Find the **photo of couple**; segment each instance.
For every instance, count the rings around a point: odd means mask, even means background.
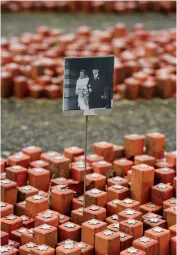
[[[105,111],[112,108],[113,82],[113,73],[114,57],[95,57],[90,58],[66,58],[65,65],[65,71],[64,94],[64,98],[63,107],[64,111],[74,111],[73,114],[82,115],[95,115],[100,113],[98,109],[102,109],[101,113],[102,115],[104,109]]]

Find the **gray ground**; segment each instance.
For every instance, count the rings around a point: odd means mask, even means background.
[[[2,156],[6,157],[10,153],[20,150],[23,146],[35,144],[40,146],[45,150],[52,150],[63,151],[63,148],[71,145],[84,146],[84,139],[85,117],[62,117],[61,108],[61,100],[51,101],[46,99],[37,101],[30,99],[20,101],[13,98],[1,101],[2,110],[1,114],[2,118]],[[174,99],[166,100],[154,99],[151,101],[138,100],[137,102],[127,101],[115,102],[112,115],[97,117],[89,117],[88,135],[89,139],[89,151],[91,151],[91,146],[94,141],[105,140],[118,144],[123,144],[123,134],[134,133],[138,133],[143,134],[147,132],[154,131],[163,132],[167,137],[167,150],[175,150],[176,132],[176,123],[175,119],[176,103]],[[2,34],[9,37],[19,35],[23,32],[34,32],[37,25],[47,25],[51,27],[59,27],[64,28],[66,32],[71,32],[80,25],[89,25],[95,28],[105,28],[117,22],[126,22],[129,27],[136,22],[141,22],[145,24],[148,29],[163,29],[175,27],[175,14],[164,16],[163,14],[151,13],[143,15],[137,13],[129,15],[99,14],[91,16],[91,14],[72,14],[38,13],[22,13],[18,14],[2,14]]]

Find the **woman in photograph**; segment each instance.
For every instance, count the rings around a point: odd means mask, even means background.
[[[78,97],[78,106],[80,109],[81,110],[88,110],[89,108],[89,92],[88,88],[89,78],[86,73],[85,70],[82,69],[80,72],[80,75],[76,83],[76,94]]]

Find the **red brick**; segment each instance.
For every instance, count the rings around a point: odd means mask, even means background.
[[[93,188],[95,189],[90,190],[85,192],[85,201],[86,207],[90,205],[94,205],[93,204],[100,206],[105,207],[107,198],[107,196],[106,192],[100,190]]]
[[[78,225],[71,222],[68,222],[63,224],[58,227],[59,229],[59,237],[61,241],[63,241],[67,239],[70,239],[76,241],[80,241],[81,239],[81,227]]]
[[[1,189],[1,199],[2,201],[10,204],[15,205],[17,201],[17,183],[7,179],[5,179],[0,181]]]
[[[47,192],[49,188],[50,179],[50,175],[49,171],[43,168],[33,168],[29,169],[28,173],[28,177],[29,185],[33,186],[34,187],[39,190],[43,190],[43,191]],[[42,183],[41,181],[42,178]]]
[[[12,181],[16,182],[18,187],[25,186],[27,183],[27,178],[28,172],[26,168],[16,165],[11,167],[6,168],[6,175],[7,179],[11,180]]]
[[[94,205],[92,205],[88,207],[84,208],[83,216],[84,222],[89,220],[92,219],[96,219],[102,221],[104,221],[106,217],[106,210],[105,208],[92,204]]]
[[[106,142],[97,142],[99,143],[94,143],[93,146],[93,152],[98,155],[104,157],[104,161],[105,160],[109,162],[111,162],[112,158],[113,144]]]
[[[25,168],[28,168],[29,166],[30,161],[30,157],[21,152],[17,152],[19,153],[16,153],[8,157],[8,161],[10,166],[19,165]]]
[[[13,215],[9,215],[3,218],[1,218],[1,230],[10,234],[11,232],[12,231],[17,229],[21,227],[22,227],[22,219],[20,217]]]
[[[118,176],[122,176],[122,177],[126,176],[128,171],[131,170],[132,166],[133,166],[133,162],[129,160],[125,159],[127,158],[123,158],[121,159],[115,160],[113,163],[113,167],[115,175]]]
[[[145,231],[145,236],[149,237],[158,241],[159,243],[159,250],[158,254],[161,255],[168,255],[169,253],[170,234],[170,231],[159,227],[155,227]]]
[[[14,213],[14,209],[13,205],[5,203],[6,202],[0,202],[0,214],[1,218],[2,218],[9,215]]]
[[[27,147],[22,149],[22,152],[30,157],[30,161],[33,161],[40,160],[41,152],[42,154],[42,149],[40,147],[34,146],[29,146]]]
[[[26,200],[26,212],[27,216],[34,218],[38,213],[42,211],[47,210],[49,206],[48,205],[48,199],[43,197],[39,195],[33,195],[35,196],[28,197]]]
[[[52,209],[62,214],[69,214],[71,210],[71,205],[73,197],[73,191],[69,189],[63,189],[57,186],[57,187],[52,189],[51,194],[51,209]]]
[[[112,164],[108,162],[103,160],[104,161],[98,161],[93,163],[92,162],[93,172],[96,173],[106,176],[106,178],[109,178],[113,176]]]
[[[57,228],[47,224],[44,224],[40,226],[34,228],[33,233],[34,231],[34,239],[33,239],[35,243],[40,244],[44,244],[49,246],[53,248],[55,248],[57,243]]]
[[[114,254],[119,254],[120,250],[120,236],[118,232],[114,232],[108,229],[107,229],[100,232],[95,235],[95,253],[96,255],[107,254],[113,255]]]
[[[128,219],[124,221],[121,221],[120,224],[120,231],[124,232],[128,234],[132,235],[134,240],[142,236],[143,236],[143,223],[139,221],[132,219]]]

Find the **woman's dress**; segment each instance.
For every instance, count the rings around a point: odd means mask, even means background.
[[[89,108],[89,96],[88,85],[89,79],[88,77],[86,78],[79,78],[76,83],[76,95],[78,95],[78,105],[81,110],[88,110]]]

